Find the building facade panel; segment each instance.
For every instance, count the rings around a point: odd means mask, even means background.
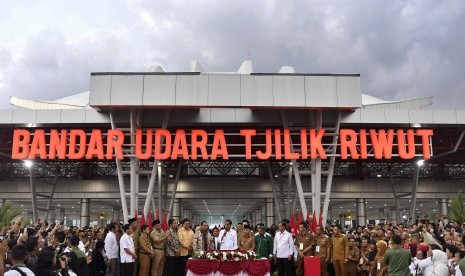
[[[305,89],[306,101],[305,105],[308,107],[331,107],[338,108],[338,99],[337,90],[336,77],[328,76],[305,76]]]
[[[241,75],[241,107],[260,107],[273,106],[273,99],[272,76],[259,76]]]
[[[208,106],[208,99],[209,75],[178,75],[176,79],[176,106]]]
[[[111,102],[112,75],[92,75],[91,77],[90,86],[89,105],[94,106],[101,106],[99,105],[108,106]]]
[[[60,117],[60,123],[65,124],[77,124],[80,122],[85,122],[86,120],[86,110],[80,109],[70,109],[68,110],[61,110]]]
[[[12,122],[13,114],[13,110],[0,110],[0,124],[11,124]]]
[[[62,110],[37,110],[36,117],[38,119],[35,119],[39,122],[47,124],[54,123],[61,123],[61,114]]]
[[[13,111],[11,123],[16,124],[35,124],[37,119],[37,110],[21,109],[15,109]]]
[[[338,107],[341,108],[357,108],[362,106],[361,96],[361,92],[360,77],[342,76],[337,76],[337,85]]]
[[[144,86],[143,81],[144,75],[113,75],[111,83],[111,105],[118,106],[141,106],[143,103],[142,99]]]
[[[177,76],[173,75],[144,75],[143,78],[143,96],[142,101],[144,106],[176,106],[176,80]],[[189,96],[192,97],[192,95]]]
[[[404,109],[397,110],[395,109],[386,109],[384,110],[385,116],[385,122],[389,124],[408,124],[410,123],[409,114],[408,110]]]
[[[455,110],[435,110],[437,109],[433,110],[433,120],[435,124],[455,124],[457,123],[457,119]]]
[[[273,105],[276,107],[303,107],[305,104],[305,88],[304,90],[305,82],[303,76],[273,76],[272,80],[273,92]]]
[[[240,91],[241,87],[241,80],[239,75],[223,75],[209,74],[209,83],[208,106],[228,107],[237,107],[241,105],[241,95]]]
[[[380,112],[380,110],[372,109],[360,109],[361,113],[361,122],[364,124],[371,124],[380,123],[380,122],[384,124],[385,122],[385,116],[384,112]]]
[[[431,110],[409,110],[409,116],[411,125],[412,124],[432,124],[434,123],[433,116],[433,111]]]

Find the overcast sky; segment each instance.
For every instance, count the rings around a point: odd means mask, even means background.
[[[109,71],[147,71],[151,64],[161,65],[167,71],[188,71],[190,60],[199,60],[206,71],[236,71],[244,59],[249,59],[249,50],[255,72],[277,72],[282,65],[293,65],[298,73],[361,73],[362,92],[388,100],[434,96],[434,108],[465,108],[465,1],[402,0],[376,1],[367,0],[327,1],[252,1],[248,0],[220,1],[195,1],[81,0],[77,1],[51,0],[36,1],[18,0],[0,0],[0,108],[9,108],[9,96],[51,100],[89,90],[90,72]]]

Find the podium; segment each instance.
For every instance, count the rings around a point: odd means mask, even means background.
[[[319,276],[321,275],[320,264],[320,258],[318,257],[314,257],[310,256],[312,257],[304,257],[304,275],[307,276]]]

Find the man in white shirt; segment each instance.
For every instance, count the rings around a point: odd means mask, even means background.
[[[283,221],[278,224],[278,231],[275,235],[273,251],[274,257],[276,260],[278,271],[279,276],[289,275],[293,275],[293,266],[294,244],[293,239],[291,234],[285,230],[287,225]]]
[[[130,236],[132,233],[132,229],[128,223],[123,226],[124,235],[120,238],[120,256],[121,260],[120,273],[121,276],[129,276],[133,275],[134,267],[134,263],[137,258],[137,254],[135,253],[135,249],[132,237]]]
[[[413,261],[409,267],[410,271],[415,275],[419,274],[424,275],[431,275],[431,274],[433,270],[433,264],[430,257],[427,256],[427,252],[428,248],[424,245],[420,244],[416,254],[416,256],[413,260]]]
[[[27,254],[27,250],[25,246],[21,244],[16,244],[18,245],[13,246],[11,250],[11,261],[13,265],[13,266],[9,271],[4,274],[6,276],[19,276],[23,275],[18,271],[20,271],[24,273],[28,276],[33,276],[35,275],[30,269],[26,267],[25,262],[25,261]]]
[[[115,276],[117,271],[116,271],[118,256],[118,244],[116,239],[116,235],[115,235],[118,230],[118,226],[114,223],[110,223],[109,226],[109,232],[106,237],[105,240],[105,252],[106,256],[108,259],[107,264],[108,262],[108,270],[106,275],[110,276]]]
[[[220,249],[223,250],[235,250],[238,248],[237,243],[237,234],[235,230],[231,229],[232,224],[231,220],[227,219],[224,224],[225,228],[221,230],[219,234],[220,242]]]

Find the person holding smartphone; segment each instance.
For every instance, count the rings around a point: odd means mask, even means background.
[[[74,235],[73,235],[70,240],[71,247],[71,251],[69,255],[70,256],[70,260],[69,265],[71,270],[79,276],[86,276],[89,274],[89,270],[88,263],[90,262],[90,258],[86,258],[86,257],[83,251],[79,249],[79,242],[80,240],[78,236]]]

